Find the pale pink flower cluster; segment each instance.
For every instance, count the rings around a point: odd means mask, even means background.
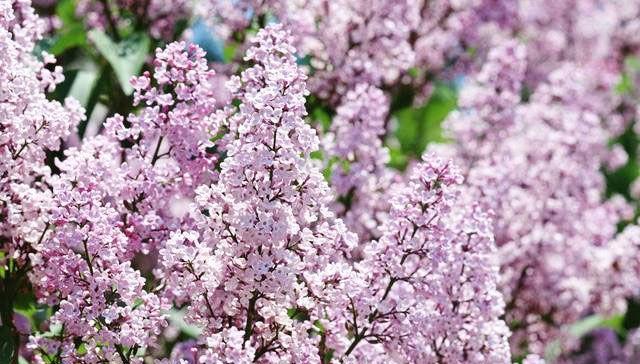
[[[309,156],[320,144],[314,130],[303,121],[306,76],[296,67],[291,36],[279,25],[261,30],[245,59],[254,65],[229,81],[234,95],[241,102],[237,108],[230,107],[217,114],[230,132],[225,142],[227,158],[222,162],[219,181],[198,188],[193,210],[194,229],[174,232],[161,250],[160,268],[155,274],[165,277],[167,298],[187,307],[187,319],[205,329],[195,349],[199,362],[316,362],[326,360],[385,362],[394,358],[416,362],[440,359],[453,362],[509,362],[506,325],[499,319],[504,305],[496,288],[497,266],[492,263],[493,242],[489,221],[481,210],[457,203],[461,178],[452,165],[429,155],[416,167],[409,180],[394,196],[389,222],[382,225],[382,238],[364,246],[361,259],[354,263],[350,255],[358,240],[328,208],[331,200],[330,189]],[[356,92],[383,98],[375,89],[358,88]],[[341,110],[346,124],[350,118],[348,109]],[[420,325],[419,335],[415,335],[415,325]]]
[[[71,134],[73,128],[84,116],[84,112],[76,100],[68,99],[64,104],[46,99],[46,91],[52,91],[64,79],[61,68],[51,66],[55,61],[54,57],[44,52],[38,56],[34,55],[36,44],[41,38],[44,24],[39,19],[28,1],[4,1],[0,2],[0,239],[5,255],[0,260],[0,264],[5,265],[10,257],[24,264],[31,247],[41,240],[47,225],[43,218],[52,202],[52,196],[45,182],[52,170],[44,163],[48,152],[57,151],[61,146],[61,141]]]
[[[335,207],[337,213],[345,222],[349,229],[357,234],[360,241],[364,242],[380,236],[379,228],[389,207],[385,195],[392,182],[394,174],[386,165],[389,160],[388,152],[383,146],[389,102],[382,90],[366,84],[360,84],[346,94],[337,109],[337,114],[332,121],[330,132],[324,137],[325,150],[333,163],[331,173],[331,185],[339,199]]]
[[[640,49],[640,19],[640,2],[623,0],[606,1],[592,0],[573,0],[551,1],[520,0],[518,9],[519,25],[515,31],[518,36],[526,40],[528,51],[527,83],[533,86],[545,81],[546,76],[566,62],[570,62],[585,71],[589,76],[583,87],[590,89],[583,96],[583,102],[591,104],[595,112],[602,117],[607,129],[614,137],[622,133],[635,117],[634,113],[622,109],[636,110],[636,100],[628,100],[612,91],[619,81],[620,72],[624,71],[625,58],[629,56],[637,56]]]
[[[433,155],[425,155],[422,161],[411,170],[406,180],[391,193],[389,218],[381,227],[382,237],[364,246],[364,259],[355,265],[356,269],[366,277],[366,293],[350,296],[350,317],[346,317],[346,325],[354,337],[346,352],[354,351],[355,362],[386,362],[397,360],[401,362],[509,363],[510,357],[507,341],[509,330],[500,318],[504,308],[504,301],[496,288],[497,266],[494,262],[494,242],[489,218],[478,206],[467,204],[461,196],[462,175],[451,162],[446,162]],[[384,353],[370,344],[383,343]]]
[[[280,27],[275,26],[259,32],[255,45],[248,50],[245,59],[255,65],[230,80],[230,87],[240,103],[239,108],[229,107],[221,112],[228,132],[227,156],[221,165],[220,177],[217,183],[198,187],[193,214],[195,230],[174,233],[161,251],[161,265],[167,278],[169,296],[178,301],[188,301],[187,317],[203,327],[201,362],[212,358],[224,362],[278,361],[307,362],[318,356],[319,333],[309,335],[315,321],[323,319],[324,300],[340,305],[340,293],[346,283],[349,269],[339,264],[340,247],[353,245],[354,237],[326,207],[330,197],[328,187],[318,169],[311,164],[308,154],[317,149],[319,142],[314,130],[304,120],[305,75],[296,67],[289,34]],[[308,319],[302,321],[290,318],[287,310],[295,310]]]
[[[497,0],[432,1],[396,0],[353,1],[349,0],[328,1],[324,0],[281,0],[253,1],[209,0],[199,4],[196,13],[206,19],[210,19],[218,34],[225,39],[245,30],[256,18],[269,17],[286,25],[296,35],[294,41],[301,57],[307,57],[314,76],[309,79],[309,88],[314,94],[335,104],[358,84],[367,83],[378,87],[408,82],[405,77],[412,67],[428,68],[427,74],[416,82],[420,88],[430,81],[430,77],[462,59],[468,61],[467,47],[481,46],[496,28],[505,27],[510,31],[517,16],[517,6],[513,1]]]
[[[434,1],[216,0],[194,3],[186,1],[80,1],[77,10],[90,27],[107,28],[116,41],[120,30],[147,31],[158,41],[174,39],[178,22],[195,14],[208,20],[220,37],[238,48],[230,65],[208,65],[203,49],[182,41],[157,49],[145,72],[130,79],[134,91],[130,114],[110,116],[96,135],[70,145],[74,127],[86,116],[77,101],[51,102],[46,95],[65,79],[51,54],[34,54],[45,27],[27,0],[0,1],[0,262],[4,280],[18,279],[19,288],[0,282],[0,291],[12,302],[20,290],[33,290],[40,305],[51,307],[51,317],[34,329],[0,304],[0,323],[17,332],[22,354],[32,363],[140,363],[156,359],[163,363],[390,363],[510,363],[512,350],[526,364],[540,364],[549,347],[558,344],[565,350],[557,362],[633,362],[637,334],[630,335],[625,348],[609,330],[594,331],[592,350],[576,353],[579,343],[566,336],[568,326],[591,314],[620,314],[640,285],[640,227],[631,223],[619,233],[618,224],[633,217],[629,204],[618,196],[607,197],[605,174],[630,162],[623,146],[608,144],[630,124],[637,99],[613,93],[627,56],[638,54],[640,5],[633,1],[438,0]],[[386,137],[393,130],[394,102],[403,89],[410,87],[414,103],[429,95],[433,80],[448,79],[466,73],[457,108],[443,124],[452,143],[435,147],[403,172],[390,169]],[[169,342],[169,314],[178,312],[201,333],[186,341]],[[322,139],[306,118],[309,97],[333,118]],[[328,184],[317,156],[327,162]],[[219,85],[229,74],[226,91]],[[153,356],[166,350],[164,359]]]
[[[125,183],[117,165],[113,163],[118,151],[117,145],[100,136],[84,143],[81,150],[72,149],[67,151],[65,160],[60,164],[61,174],[50,179],[53,187],[54,201],[49,218],[52,231],[30,257],[33,270],[30,276],[41,302],[59,307],[50,320],[50,324],[60,326],[59,337],[35,336],[28,346],[45,352],[36,362],[43,362],[45,356],[57,357],[66,362],[80,361],[91,363],[122,361],[126,362],[140,348],[144,348],[154,341],[165,321],[161,312],[162,304],[157,296],[144,290],[145,280],[137,270],[132,267],[132,254],[129,239],[117,207],[113,189]],[[78,352],[75,342],[84,342],[86,353]]]
[[[57,335],[37,335],[32,337],[28,347],[37,353],[35,361],[57,359],[65,362],[80,361],[88,363],[111,362],[141,362],[138,352],[156,344],[161,329],[167,325],[165,313],[170,306],[162,295],[157,294],[161,283],[147,280],[145,267],[154,265],[154,253],[168,238],[171,231],[192,221],[175,207],[183,199],[193,198],[195,186],[218,177],[215,171],[217,160],[211,149],[210,134],[218,129],[211,115],[215,106],[214,73],[208,68],[201,48],[183,43],[171,43],[163,50],[157,49],[152,72],[133,79],[134,103],[144,105],[139,113],[129,115],[126,119],[117,115],[106,121],[104,134],[84,140],[81,146],[66,150],[64,160],[55,162],[60,172],[46,179],[52,196],[45,222],[52,232],[41,238],[41,244],[32,247],[35,251],[29,258],[33,267],[30,277],[40,302],[59,307],[50,320],[50,326],[59,328]],[[79,351],[78,342],[83,343],[83,349]]]
[[[514,350],[526,349],[543,354],[545,345],[558,338],[563,326],[574,322],[595,310],[600,313],[621,312],[625,306],[625,298],[634,294],[638,286],[637,244],[631,232],[624,233],[614,240],[619,220],[630,217],[629,208],[619,196],[604,201],[605,183],[600,169],[608,160],[607,138],[609,134],[589,104],[584,104],[586,89],[582,82],[586,77],[574,66],[567,64],[548,75],[546,81],[537,85],[528,102],[520,101],[520,94],[526,69],[524,48],[512,40],[489,53],[487,62],[462,93],[461,110],[453,114],[445,124],[457,144],[452,152],[467,168],[468,193],[478,198],[493,215],[496,242],[499,248],[501,290],[507,303],[507,321],[515,331],[511,339]]]

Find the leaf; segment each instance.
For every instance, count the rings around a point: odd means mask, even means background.
[[[395,115],[399,124],[395,132],[395,136],[400,144],[402,152],[408,154],[417,150],[417,137],[421,115],[421,111],[411,108],[406,108],[398,111]]]
[[[398,170],[404,170],[408,163],[408,158],[406,154],[404,154],[400,148],[389,148],[389,155],[390,157],[389,166]]]
[[[105,70],[106,66],[99,71],[94,69],[83,69],[78,72],[70,88],[68,96],[75,97],[85,109],[86,118],[78,124],[78,133],[81,138],[83,138],[94,109],[98,102],[99,93],[105,88],[105,80],[108,74]]]
[[[318,330],[321,333],[325,332],[325,328],[324,327],[320,321],[321,320],[315,320],[313,324]]]
[[[193,325],[188,324],[184,320],[184,312],[180,310],[172,309],[168,312],[169,320],[172,325],[180,329],[186,335],[194,338],[199,336],[202,331],[202,329]]]
[[[331,349],[325,352],[322,357],[322,363],[325,364],[331,363],[332,360],[334,355],[334,351],[335,350]]]
[[[592,332],[594,330],[600,328],[609,328],[619,334],[624,334],[625,330],[623,323],[624,319],[624,315],[618,315],[607,317],[598,314],[586,317],[579,321],[574,323],[567,328],[567,332],[576,340],[580,339]],[[545,350],[545,357],[549,362],[553,362],[561,353],[561,343],[557,340],[550,343]]]
[[[15,348],[13,336],[12,331],[6,326],[0,326],[0,363],[10,363],[12,359]]]
[[[395,132],[395,137],[400,145],[400,149],[392,153],[392,164],[402,164],[404,158],[397,152],[401,152],[405,157],[409,156],[420,157],[428,144],[434,142],[441,142],[445,141],[442,132],[441,123],[447,116],[457,106],[457,96],[455,90],[450,86],[442,84],[438,84],[428,102],[423,106],[418,108],[412,107],[406,107],[398,110],[394,114],[398,123]]]
[[[436,87],[434,93],[425,107],[420,132],[420,138],[418,142],[418,147],[423,151],[429,142],[441,142],[445,141],[442,132],[442,123],[451,111],[455,109],[457,105],[457,96],[455,91],[450,87],[442,85]]]
[[[615,87],[615,91],[619,94],[629,94],[632,90],[633,92],[633,84],[628,74],[623,73],[620,80],[616,86]]]
[[[126,95],[131,95],[133,92],[133,88],[130,84],[131,77],[139,74],[146,61],[149,48],[151,43],[150,39],[147,35],[140,33],[134,33],[117,44],[101,30],[95,29],[89,32],[89,38],[95,45],[97,49],[104,57],[112,67],[123,90]]]
[[[85,107],[87,118],[78,125],[78,133],[81,138],[83,138],[86,132],[89,122],[93,120],[93,116],[94,111],[98,105],[101,95],[110,91],[111,83],[110,72],[106,71],[107,66],[105,66],[95,73],[99,76],[95,82],[94,86],[89,94],[86,103],[82,105]],[[81,92],[81,88],[79,87],[77,92]]]
[[[88,104],[90,98],[91,92],[95,85],[98,78],[97,72],[93,70],[80,70],[77,74],[69,91],[68,97],[69,96],[73,97],[80,102],[82,106],[86,108]],[[87,115],[90,115],[90,110],[87,110]]]
[[[78,72],[79,71],[74,69],[70,69],[63,72],[64,77],[64,81],[56,86],[55,90],[47,94],[48,99],[54,99],[63,102],[68,95],[74,80]]]
[[[586,335],[592,331],[599,328],[604,328],[604,327],[616,330],[622,330],[622,316],[604,317],[600,315],[592,315],[587,317],[586,317],[570,326],[569,329],[569,334],[576,338],[580,338]]]
[[[136,298],[134,301],[134,303],[132,309],[133,310],[137,309],[139,307],[144,304],[144,300],[140,298]]]
[[[319,123],[322,127],[322,132],[328,132],[332,123],[331,116],[324,108],[320,107],[314,107],[311,113],[311,117],[314,123]]]
[[[53,43],[49,47],[48,52],[54,55],[59,55],[72,48],[84,46],[86,43],[86,34],[84,28],[81,24],[73,24],[60,30],[53,39]]]
[[[37,309],[37,304],[35,296],[32,292],[24,292],[26,293],[21,293],[17,295],[13,305],[14,311],[19,313],[26,317],[31,321],[32,316],[34,315]]]
[[[55,11],[58,18],[65,24],[69,24],[79,22],[75,14],[75,7],[74,0],[62,0],[57,3]]]
[[[307,311],[305,309],[299,308],[290,308],[286,310],[289,317],[290,318],[294,320],[301,321],[305,321],[309,319],[309,315]]]
[[[79,345],[77,346],[76,351],[77,355],[82,356],[84,356],[87,352],[86,344],[83,342]]]
[[[56,6],[55,13],[58,19],[62,22],[62,26],[56,33],[56,35],[47,42],[47,51],[55,55],[60,55],[69,49],[86,45],[86,34],[83,22],[78,19],[75,14],[75,5],[73,0],[61,0]]]
[[[0,279],[4,279],[5,277],[5,265],[1,263],[3,263],[5,255],[5,252],[1,251],[0,250]]]
[[[634,81],[640,71],[640,58],[633,56],[627,56],[624,61],[624,67],[623,71],[620,76],[620,80],[615,87],[616,92],[620,94],[629,94],[633,92],[635,88]]]

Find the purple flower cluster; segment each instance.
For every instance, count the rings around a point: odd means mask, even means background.
[[[203,330],[194,343],[174,352],[173,360],[195,360],[202,363],[367,361],[380,362],[394,358],[416,362],[427,360],[509,362],[508,330],[500,317],[505,306],[497,289],[497,267],[493,262],[493,239],[487,214],[460,199],[461,177],[453,165],[429,154],[391,196],[389,216],[381,226],[378,240],[361,242],[332,210],[332,192],[310,155],[320,147],[316,131],[305,121],[306,76],[296,64],[291,34],[278,24],[260,31],[245,58],[250,67],[228,81],[235,102],[217,110],[211,72],[199,48],[176,42],[157,52],[151,72],[131,80],[140,111],[127,117],[116,115],[107,121],[104,133],[66,150],[63,159],[56,162],[59,172],[46,178],[51,198],[44,219],[46,233],[31,247],[29,276],[41,303],[56,307],[47,333],[32,335],[27,346],[36,362],[141,362],[141,353],[154,348],[167,321],[166,312],[173,305],[185,308],[186,320]],[[379,89],[359,85],[340,109],[335,134],[348,141],[351,123],[370,136],[361,143],[331,149],[351,165],[352,172],[337,178],[357,187],[362,179],[383,179],[385,154],[376,154],[384,130],[385,98]],[[357,103],[363,94],[382,107],[360,117],[364,105]],[[173,205],[181,199],[194,200],[186,213],[176,213]],[[358,256],[351,254],[362,243]],[[222,134],[213,142],[210,135]]]
[[[455,112],[445,124],[457,144],[450,152],[467,167],[468,193],[478,199],[492,215],[501,268],[500,283],[507,305],[507,321],[514,330],[511,340],[515,351],[526,349],[542,354],[546,345],[560,336],[563,327],[594,311],[601,313],[619,312],[625,306],[625,298],[634,294],[638,284],[637,243],[629,231],[615,238],[619,221],[630,217],[631,210],[619,195],[604,201],[605,182],[600,168],[608,162],[610,152],[607,147],[608,132],[592,108],[581,103],[588,89],[584,84],[586,77],[568,63],[547,76],[547,80],[537,86],[527,103],[520,100],[526,68],[526,54],[522,45],[509,41],[490,52],[486,63],[462,93],[460,111]]]
[[[330,133],[325,136],[325,150],[334,161],[331,173],[331,185],[339,199],[335,208],[337,213],[345,222],[349,229],[357,234],[361,243],[380,236],[379,228],[389,207],[385,195],[393,180],[394,173],[386,166],[389,160],[388,152],[382,145],[387,119],[389,101],[381,90],[366,84],[360,84],[346,94],[332,122]]]
[[[377,87],[407,83],[407,72],[413,67],[428,68],[429,72],[416,82],[418,88],[428,87],[431,75],[444,71],[450,63],[461,60],[469,61],[464,48],[470,45],[476,45],[491,37],[490,33],[500,27],[512,28],[517,17],[517,7],[513,1],[497,0],[466,0],[462,1],[440,0],[359,1],[343,0],[333,1],[317,0],[287,1],[277,0],[261,1],[247,0],[241,1],[211,0],[200,3],[195,12],[206,19],[213,19],[212,24],[222,38],[228,38],[250,26],[252,20],[259,16],[275,18],[289,28],[295,36],[294,43],[301,57],[309,57],[309,65],[315,74],[309,79],[309,88],[314,94],[333,103],[339,103],[341,98],[359,84],[366,83]]]
[[[79,121],[84,118],[84,111],[75,99],[67,99],[64,104],[47,99],[46,92],[51,91],[64,79],[61,67],[52,67],[56,60],[53,56],[44,52],[38,56],[34,54],[37,42],[41,39],[44,23],[40,21],[28,1],[0,1],[0,238],[0,246],[5,254],[0,257],[0,264],[5,265],[12,261],[20,265],[28,265],[28,256],[42,240],[49,226],[45,217],[55,200],[46,182],[53,172],[45,163],[47,152],[57,151]]]
[[[351,298],[351,317],[347,318],[347,328],[353,331],[353,339],[346,353],[353,350],[359,341],[364,341],[355,351],[356,362],[388,362],[392,360],[411,362],[475,362],[508,363],[510,358],[507,340],[510,331],[499,317],[503,314],[504,302],[496,287],[497,271],[493,253],[495,248],[489,217],[476,205],[466,203],[461,195],[462,176],[455,166],[432,155],[425,155],[422,162],[416,165],[408,175],[407,181],[396,187],[391,196],[389,218],[382,226],[382,237],[364,247],[364,259],[354,266],[366,277],[366,293]],[[370,343],[384,342],[384,352]]]
[[[147,30],[159,47],[130,82],[134,93],[129,99],[119,89],[107,115],[94,135],[77,136],[74,129],[87,119],[81,104],[71,97],[60,103],[52,93],[65,77],[54,56],[40,51],[47,26],[28,0],[0,0],[0,339],[10,340],[11,362],[56,363],[512,363],[634,363],[640,347],[637,330],[622,336],[601,327],[581,341],[572,336],[572,325],[590,315],[620,315],[640,286],[640,233],[631,204],[608,187],[606,176],[635,161],[614,138],[640,129],[631,127],[637,112],[634,78],[627,74],[630,59],[640,54],[638,1],[427,0],[367,1],[286,0],[134,1],[78,1],[77,12],[90,28],[103,28],[117,43],[121,35]],[[400,109],[413,112],[437,85],[446,84],[462,75],[456,107],[442,122],[448,142],[408,153],[406,171],[390,167],[392,153],[402,153]],[[225,44],[225,65],[209,63],[205,50],[180,38],[181,22],[196,16],[204,20]],[[25,298],[42,319],[17,306]],[[426,124],[430,102],[414,115]],[[318,115],[327,117],[324,132],[313,126]],[[107,85],[118,62],[105,66]],[[99,102],[114,95],[102,86]],[[83,54],[80,64],[102,55]],[[65,50],[63,61],[76,55]]]

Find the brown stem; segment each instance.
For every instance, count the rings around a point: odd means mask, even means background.
[[[161,145],[163,141],[164,136],[160,136],[156,145],[156,146],[151,162],[151,164],[153,167],[159,158],[159,152]]]
[[[100,0],[100,1],[103,6],[107,20],[107,21],[112,32],[115,40],[119,43],[121,39],[117,28],[117,25],[114,18],[107,0]]]
[[[247,311],[247,320],[245,326],[243,340],[243,348],[248,340],[249,340],[253,331],[253,322],[255,318],[255,309],[256,303],[259,297],[258,291],[254,291],[252,296],[249,301],[249,305]]]

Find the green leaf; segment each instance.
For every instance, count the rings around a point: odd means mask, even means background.
[[[96,72],[95,70],[97,78],[93,84],[89,94],[86,98],[86,104],[82,103],[86,111],[87,118],[78,125],[78,132],[80,137],[83,138],[85,134],[89,121],[92,119],[94,110],[98,104],[101,96],[104,94],[109,92],[113,86],[111,81],[110,72],[106,72],[108,67],[106,65]],[[75,89],[78,93],[83,92],[84,87],[77,85],[79,86]],[[87,74],[87,81],[90,77]]]
[[[67,50],[72,48],[79,47],[86,45],[86,34],[84,28],[81,24],[75,24],[64,28],[56,34],[50,47],[48,52],[55,55],[59,55],[63,53]]]
[[[86,354],[87,352],[86,344],[83,342],[78,345],[76,349],[76,353],[80,356],[82,356]]]
[[[615,91],[620,94],[626,94],[630,93],[633,89],[633,84],[628,74],[622,74],[621,77],[620,81],[618,83],[615,87]]]
[[[411,108],[406,108],[398,111],[395,115],[398,122],[398,126],[395,132],[395,136],[399,142],[402,151],[408,154],[417,150],[417,140],[421,116],[422,112],[419,110]]]
[[[3,279],[5,278],[5,266],[4,262],[5,252],[1,251],[0,251],[0,278]]]
[[[130,80],[132,76],[138,75],[145,63],[151,42],[147,35],[140,33],[134,33],[117,44],[101,30],[95,29],[89,32],[89,38],[95,45],[97,49],[112,67],[123,90],[126,95],[131,95],[133,92],[133,88],[130,84]]]
[[[132,309],[133,310],[137,309],[139,307],[144,304],[144,300],[140,298],[136,298],[134,301],[134,303]]]
[[[62,0],[57,3],[56,8],[56,14],[59,19],[65,24],[69,24],[79,22],[76,17],[74,0]]]
[[[603,318],[599,315],[593,315],[585,318],[575,323],[569,327],[569,333],[574,337],[579,338],[585,335],[594,329],[599,327],[602,322]]]
[[[184,320],[184,311],[172,309],[168,312],[169,320],[173,326],[178,328],[186,335],[195,338],[199,336],[202,331],[202,329],[193,325],[188,324]]]
[[[288,317],[294,320],[301,321],[305,321],[309,319],[310,317],[308,313],[305,309],[299,308],[291,308],[287,309],[287,311]]]
[[[624,61],[624,68],[620,76],[620,80],[615,88],[616,92],[620,94],[628,94],[633,92],[635,88],[634,81],[640,71],[640,58],[633,56],[627,56]]]
[[[69,96],[73,97],[77,100],[86,108],[88,104],[90,98],[91,92],[95,85],[98,78],[97,72],[93,70],[80,70],[77,74],[69,91]],[[90,115],[90,111],[87,109],[87,115]]]
[[[610,317],[606,317],[599,315],[591,315],[571,325],[568,330],[570,334],[576,338],[580,338],[586,335],[595,329],[600,328],[609,328],[619,333],[620,333],[624,330],[622,325],[623,319],[623,315],[617,315]]]
[[[613,330],[619,334],[624,334],[625,330],[623,325],[624,317],[623,315],[617,315],[609,317],[605,317],[597,314],[586,317],[579,321],[574,323],[567,328],[567,332],[575,339],[580,339],[594,330],[600,328],[608,328]],[[545,350],[545,357],[549,362],[553,362],[561,353],[561,343],[557,340],[550,343]]]
[[[223,50],[223,63],[230,63],[234,58],[237,51],[238,45],[233,43],[226,45]]]
[[[79,70],[73,69],[69,69],[63,72],[64,77],[64,81],[62,83],[58,84],[54,91],[47,94],[48,99],[54,99],[63,102],[68,95],[74,80]]]
[[[331,117],[330,115],[324,108],[320,107],[316,107],[312,110],[311,115],[312,119],[315,123],[313,124],[318,123],[322,126],[322,130],[326,133],[330,128],[331,124]]]
[[[322,150],[317,150],[310,153],[310,158],[322,161],[324,157]]]
[[[320,333],[322,333],[326,330],[320,321],[321,320],[315,320],[313,325],[317,328]]]
[[[33,317],[37,310],[37,304],[35,296],[32,292],[25,292],[17,295],[13,305],[14,311],[24,316],[29,319],[33,326],[34,321]]]
[[[331,181],[333,169],[335,164],[340,162],[340,160],[336,157],[331,157],[327,162],[326,166],[322,171],[323,176],[327,182]]]
[[[326,364],[331,363],[331,362],[333,358],[334,351],[335,350],[331,349],[329,350],[323,354],[322,361],[323,364]]]
[[[389,153],[390,157],[389,166],[398,170],[404,170],[408,163],[408,158],[406,154],[404,154],[400,148],[389,148]]]
[[[443,142],[445,139],[442,134],[442,130],[441,123],[447,116],[457,106],[457,96],[455,91],[452,87],[442,84],[438,84],[428,102],[423,106],[418,108],[412,107],[405,107],[395,112],[394,115],[398,123],[394,135],[400,145],[400,149],[394,152],[392,147],[392,164],[403,164],[406,157],[420,157],[428,144],[434,142]],[[402,157],[398,152],[404,155]]]
[[[624,59],[625,69],[629,70],[633,72],[637,72],[640,71],[640,58],[639,58],[635,56],[629,56]]]
[[[46,51],[55,55],[59,55],[72,48],[86,46],[86,34],[83,22],[76,18],[75,11],[75,5],[73,0],[61,0],[56,6],[56,17],[61,20],[62,26],[55,34],[55,36],[46,42]]]
[[[12,359],[15,348],[13,336],[12,331],[6,326],[0,326],[0,363],[10,363]]]

